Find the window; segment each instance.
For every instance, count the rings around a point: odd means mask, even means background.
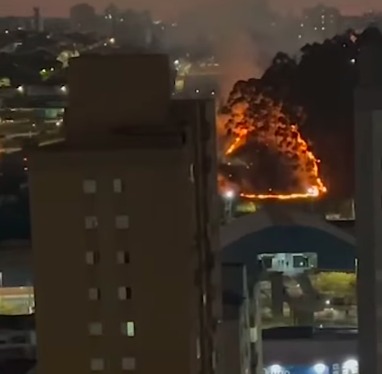
[[[122,193],[123,188],[123,184],[121,179],[117,179],[117,178],[113,180],[113,191],[116,193]]]
[[[115,225],[117,229],[127,229],[129,226],[129,217],[126,215],[119,215],[115,217]]]
[[[136,361],[134,357],[124,357],[126,358],[122,358],[122,369],[128,371],[132,371],[136,369]]]
[[[126,264],[130,262],[130,257],[128,252],[124,251],[118,251],[117,254],[117,264]]]
[[[103,332],[102,323],[98,322],[91,322],[88,327],[89,331],[89,335],[96,336],[102,335]]]
[[[126,300],[131,299],[131,288],[129,287],[119,287],[118,290],[118,298],[121,300]]]
[[[96,189],[97,185],[96,186],[96,181],[91,179],[86,179],[84,180],[83,181],[83,192],[86,194],[92,194],[96,193]]]
[[[135,326],[134,322],[130,321],[128,322],[122,322],[121,325],[121,331],[123,335],[127,335],[129,337],[134,337],[135,335]]]
[[[98,226],[98,220],[96,216],[86,216],[85,219],[85,227],[87,230],[96,229]]]
[[[88,292],[88,296],[89,300],[99,300],[100,298],[100,290],[98,288],[92,287],[93,288],[89,288]]]
[[[99,255],[98,257],[98,252],[88,251],[85,255],[86,264],[90,265],[94,265],[94,264],[98,263]]]
[[[90,367],[92,371],[103,371],[105,366],[104,364],[104,360],[101,358],[92,358],[90,362]]]

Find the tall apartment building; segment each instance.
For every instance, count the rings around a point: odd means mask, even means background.
[[[362,50],[358,61],[360,72],[360,83],[355,95],[355,105],[356,191],[356,231],[358,258],[358,309],[360,373],[365,374],[376,374],[382,372],[382,235],[381,225],[382,221],[382,74],[381,70],[382,58],[379,45],[382,41],[382,37],[375,29],[368,33],[371,43]],[[377,40],[377,47],[373,45],[372,39]]]
[[[219,226],[216,191],[216,164],[214,104],[206,101],[171,101],[171,75],[166,56],[147,56],[88,56],[74,59],[69,70],[69,109],[65,120],[66,140],[64,144],[33,150],[30,157],[30,187],[32,234],[35,269],[38,374],[80,374],[98,372],[114,374],[127,372],[176,374],[213,373],[216,366],[217,329],[220,316],[219,283],[214,252],[217,247]]]

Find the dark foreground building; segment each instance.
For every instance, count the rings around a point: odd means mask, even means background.
[[[171,101],[171,74],[166,56],[88,56],[74,59],[69,71],[69,109],[65,121],[66,142],[62,145],[49,147],[32,152],[30,159],[30,190],[33,250],[35,263],[36,315],[38,347],[38,374],[82,374],[97,371],[113,374],[136,370],[141,374],[164,373],[212,373],[216,367],[216,330],[220,316],[219,295],[219,278],[215,266],[214,252],[218,245],[218,231],[216,173],[214,106],[212,102],[198,101]]]

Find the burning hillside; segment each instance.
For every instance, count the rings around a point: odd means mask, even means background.
[[[256,80],[249,80],[236,83],[225,105],[221,110],[218,117],[218,130],[220,137],[220,156],[221,160],[219,182],[221,189],[235,189],[243,198],[256,199],[276,199],[285,200],[303,198],[315,198],[326,192],[326,188],[319,175],[318,160],[309,148],[307,142],[303,139],[295,122],[297,118],[302,118],[301,113],[297,113],[294,120],[286,114],[282,104],[276,102],[259,91],[256,85]]]

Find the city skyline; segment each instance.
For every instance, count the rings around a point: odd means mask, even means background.
[[[113,3],[122,8],[148,9],[157,17],[176,17],[177,13],[183,12],[196,7],[198,3],[206,5],[200,0],[169,0],[165,2],[159,2],[152,0],[118,0],[114,1],[106,0],[90,0],[84,1],[96,7],[98,11],[101,10],[111,3]],[[379,0],[365,0],[361,3],[356,0],[330,0],[320,2],[316,0],[269,0],[270,3],[274,9],[283,13],[288,13],[292,12],[297,13],[302,9],[320,3],[337,7],[345,14],[361,14],[373,10],[378,11],[382,11],[382,5]],[[67,0],[64,2],[57,0],[40,0],[36,2],[35,0],[2,0],[2,5],[0,11],[0,16],[28,16],[31,12],[31,8],[38,6],[40,7],[44,16],[55,16],[64,17],[68,16],[70,7],[81,2],[80,0]],[[221,1],[215,0],[208,0],[213,3],[221,4]],[[222,0],[226,2],[231,0]]]

